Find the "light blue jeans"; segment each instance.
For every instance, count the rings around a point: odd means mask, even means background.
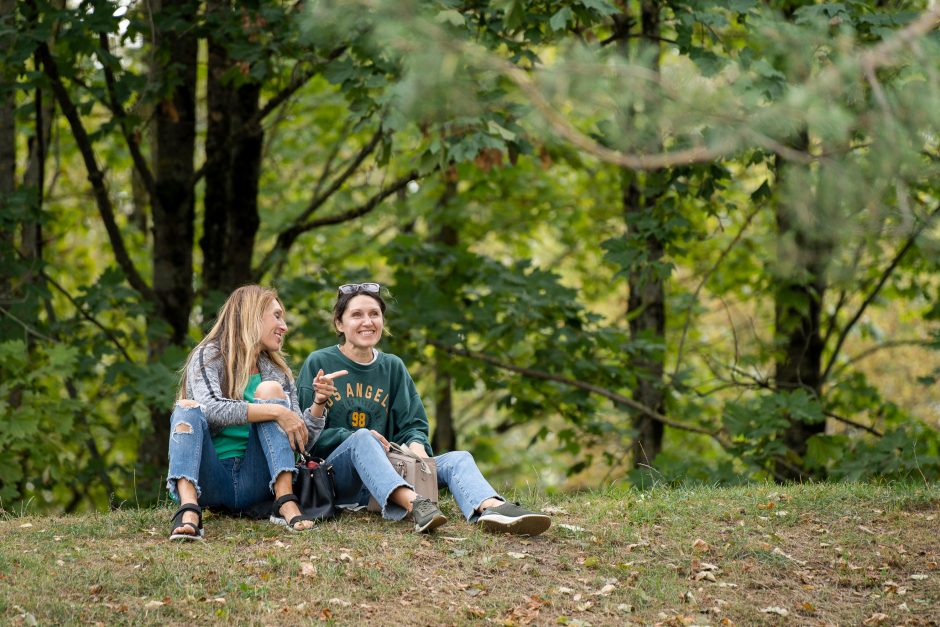
[[[368,429],[359,429],[338,446],[327,458],[325,462],[333,466],[337,495],[337,503],[346,504],[366,505],[371,494],[381,506],[383,517],[390,520],[402,520],[407,513],[405,509],[389,500],[389,496],[396,489],[403,486],[413,488],[396,472],[386,456],[383,446]],[[467,521],[475,521],[478,516],[477,509],[484,500],[493,497],[503,500],[482,475],[471,454],[465,451],[453,451],[434,457],[437,467],[438,484],[449,488]]]
[[[171,418],[169,449],[169,467],[167,487],[173,500],[179,502],[177,479],[184,478],[194,483],[200,506],[221,507],[237,511],[271,498],[276,477],[283,472],[296,472],[294,454],[286,434],[275,421],[250,423],[248,444],[244,456],[220,460],[217,455],[210,436],[209,426],[200,406],[189,408],[177,404]],[[289,406],[286,399],[254,400],[257,403],[274,403]]]

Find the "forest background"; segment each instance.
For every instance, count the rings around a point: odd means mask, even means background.
[[[496,483],[553,490],[626,482],[636,485],[803,480],[936,480],[940,475],[938,208],[940,204],[940,7],[926,2],[820,2],[736,0],[478,0],[306,2],[0,0],[0,507],[77,510],[152,503],[163,497],[168,422],[181,364],[230,290],[249,281],[277,286],[288,309],[288,351],[295,369],[309,351],[333,342],[329,309],[337,284],[377,279],[392,296],[385,350],[402,355],[418,384],[430,414],[435,450],[469,449]]]

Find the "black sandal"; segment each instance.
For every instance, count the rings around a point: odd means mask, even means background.
[[[173,516],[169,539],[172,540],[195,541],[202,541],[204,538],[204,534],[202,522],[202,508],[196,504],[189,503],[181,506]],[[198,517],[198,525],[188,522],[183,522],[183,516],[185,512],[194,512]],[[193,529],[194,533],[181,533],[174,531],[178,528],[188,526]]]
[[[299,499],[294,493],[288,493],[275,500],[272,507],[272,513],[269,520],[276,525],[285,526],[292,531],[305,531],[308,529],[297,529],[296,524],[300,522],[307,521],[315,522],[315,518],[302,514],[295,515],[289,522],[280,514],[280,510],[283,505],[289,502],[295,502],[299,504]]]

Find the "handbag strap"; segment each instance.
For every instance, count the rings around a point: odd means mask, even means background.
[[[422,471],[427,474],[431,474],[430,468],[426,462],[426,460],[415,453],[409,448],[403,446],[393,442],[389,442],[390,450],[393,450],[398,453],[411,458],[418,462]]]

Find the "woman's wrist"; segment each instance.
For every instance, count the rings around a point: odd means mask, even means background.
[[[323,406],[327,403],[328,397],[323,397],[322,400],[318,400],[316,396],[315,397],[313,403],[315,405],[319,406]]]

